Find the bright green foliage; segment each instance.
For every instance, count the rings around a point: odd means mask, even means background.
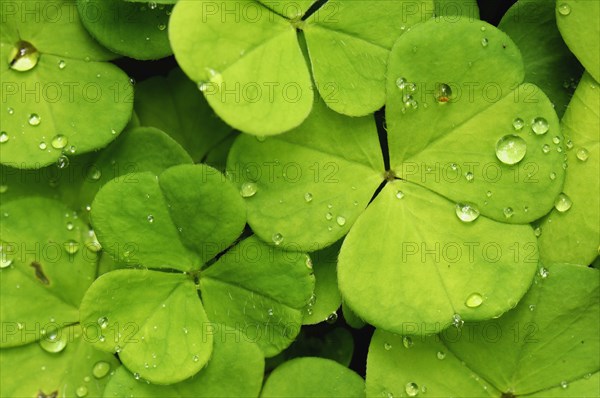
[[[95,39],[107,48],[119,54],[142,60],[158,59],[172,54],[168,39],[167,26],[172,6],[159,5],[155,3],[139,3],[120,0],[77,0],[77,9],[85,27]]]
[[[328,359],[312,357],[305,357],[288,361],[274,370],[266,381],[261,394],[262,398],[273,397],[336,397],[342,398],[353,397],[365,397],[364,381],[360,376],[336,362]]]
[[[600,348],[598,331],[599,313],[599,271],[579,266],[556,264],[543,268],[529,291],[517,307],[500,318],[478,323],[465,323],[461,329],[449,329],[438,336],[412,339],[410,344],[401,336],[381,331],[376,332],[371,343],[368,360],[367,396],[380,396],[383,392],[401,396],[416,384],[419,392],[425,391],[432,396],[458,396],[469,397],[498,396],[502,393],[510,393],[516,396],[560,396],[564,397],[599,396],[598,372],[600,365],[597,353]]]
[[[416,23],[426,19],[434,11],[431,0],[414,2],[406,1],[382,2],[375,8],[367,1],[328,1],[311,14],[306,12],[312,2],[273,2],[274,12],[257,1],[232,1],[225,3],[205,1],[181,2],[175,7],[169,29],[170,40],[178,62],[189,77],[196,82],[217,114],[233,127],[255,135],[270,135],[282,133],[298,126],[310,113],[314,100],[314,89],[333,110],[352,116],[364,116],[380,108],[385,102],[385,72],[388,55],[396,37]],[[343,68],[350,63],[353,68]]]
[[[600,107],[600,94],[597,82],[586,73],[581,80],[562,122],[566,139],[570,141],[571,150],[567,152],[568,166],[563,192],[567,195],[568,200],[562,203],[558,202],[556,207],[540,225],[541,234],[539,241],[541,258],[546,262],[562,262],[585,265],[589,264],[598,256],[600,248],[600,200],[598,196],[600,183],[598,179],[600,172],[600,118],[597,111]]]
[[[518,0],[504,16],[498,27],[509,35],[521,51],[525,67],[525,81],[535,84],[550,98],[554,105],[559,117],[564,113],[578,81],[582,73],[582,67],[578,61],[565,44],[556,25],[555,6],[554,1],[540,0]]]
[[[194,83],[189,80],[180,69],[175,69],[166,77],[156,76],[139,83],[136,87],[135,110],[140,119],[140,123],[145,126],[153,126],[159,128],[168,134],[187,150],[195,161],[202,161],[212,153],[218,150],[218,146],[232,135],[232,130],[215,115]]]
[[[600,81],[600,3],[596,1],[578,0],[556,0],[556,17],[558,27],[566,43],[570,49],[583,65],[588,72],[596,81]]]

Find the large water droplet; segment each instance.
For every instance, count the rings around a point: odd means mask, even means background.
[[[479,217],[480,213],[476,206],[474,204],[466,203],[456,203],[456,214],[461,221],[466,222],[471,222],[475,220]]]
[[[436,99],[438,103],[442,103],[443,104],[449,102],[452,95],[452,91],[450,86],[444,83],[438,85],[436,92]]]
[[[480,306],[483,302],[483,297],[478,293],[473,293],[466,299],[465,304],[467,307],[472,308],[476,308]]]
[[[566,16],[570,15],[571,11],[571,8],[569,4],[565,3],[561,3],[558,7],[558,11],[560,15],[565,16]]]
[[[521,137],[514,135],[506,135],[499,140],[496,145],[496,156],[501,162],[505,164],[512,165],[517,163],[521,161],[524,157],[526,153],[527,149],[527,145],[525,141]]]
[[[3,131],[1,132],[0,133],[0,143],[4,143],[8,142],[10,137],[9,136],[7,132]]]
[[[28,120],[29,125],[34,126],[38,126],[41,122],[41,118],[38,114],[34,113],[33,113],[29,115]]]
[[[272,240],[275,245],[279,245],[283,242],[284,238],[282,234],[280,233],[276,233],[272,235]]]
[[[111,367],[109,363],[104,361],[98,361],[94,366],[92,372],[93,376],[99,379],[105,377],[109,372]]]
[[[76,396],[80,398],[87,396],[88,392],[88,391],[87,387],[83,386],[81,386],[76,389]]]
[[[554,206],[558,212],[565,212],[569,210],[572,206],[572,202],[568,195],[564,194],[566,193],[563,193],[559,194],[554,203]]]
[[[419,391],[419,388],[417,384],[413,382],[410,382],[405,385],[405,390],[406,394],[410,397],[414,397],[418,395]]]
[[[28,71],[32,69],[36,66],[39,59],[39,53],[35,47],[30,43],[26,41],[18,41],[10,52],[8,61],[11,69],[21,72]]]
[[[39,342],[40,346],[46,351],[50,353],[58,353],[64,350],[67,344],[67,333],[57,330],[53,330],[45,335]]]
[[[64,243],[64,248],[67,253],[72,255],[78,252],[79,248],[79,242],[78,242],[74,240],[68,240],[68,241]]]
[[[245,198],[251,197],[255,195],[257,191],[257,187],[256,183],[252,182],[244,182],[241,187],[240,192],[241,196]]]
[[[547,133],[549,129],[549,127],[548,123],[546,119],[542,117],[538,117],[534,119],[533,120],[531,126],[532,131],[537,135],[542,135]]]
[[[68,138],[62,134],[58,134],[52,139],[51,143],[52,147],[56,149],[60,149],[64,148],[67,144],[68,142]]]
[[[589,153],[587,149],[585,148],[580,148],[579,150],[578,148],[576,155],[578,160],[583,161],[581,162],[586,162],[589,156]]]
[[[341,216],[338,216],[336,220],[338,225],[340,226],[344,226],[346,224],[346,220],[345,217]]]

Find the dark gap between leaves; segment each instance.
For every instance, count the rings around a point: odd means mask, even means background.
[[[306,20],[321,8],[324,4],[328,2],[328,0],[319,0],[312,4],[312,5],[305,13],[301,20],[304,21]]]

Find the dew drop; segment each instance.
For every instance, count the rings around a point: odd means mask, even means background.
[[[70,162],[68,157],[65,155],[61,155],[57,160],[57,166],[59,169],[63,169],[67,167],[68,167]]]
[[[515,131],[519,131],[522,130],[525,124],[523,119],[518,117],[514,119],[512,124]]]
[[[192,358],[193,362],[197,362],[199,361],[199,357],[196,355],[195,354]]]
[[[255,195],[257,191],[257,187],[256,183],[252,182],[244,182],[241,187],[240,192],[241,196],[245,198],[251,197]]]
[[[9,136],[7,132],[3,131],[1,132],[0,133],[0,143],[3,143],[1,144],[8,142],[10,137]]]
[[[549,275],[549,271],[546,268],[542,267],[539,270],[539,274],[542,279],[546,279]]]
[[[100,317],[97,321],[98,325],[102,328],[100,329],[105,329],[108,325],[108,318],[106,317]]]
[[[59,134],[52,139],[51,144],[53,148],[57,149],[61,149],[65,147],[67,145],[68,141],[67,137],[63,135]]]
[[[98,361],[94,366],[92,370],[92,373],[95,378],[99,379],[105,377],[109,372],[111,367],[109,363],[104,361]]]
[[[336,220],[338,225],[340,226],[344,226],[346,224],[346,220],[345,217],[341,216],[338,216]]]
[[[304,199],[306,203],[308,203],[312,202],[313,198],[313,195],[309,192],[308,192],[304,194]]]
[[[586,162],[589,156],[589,153],[587,149],[585,148],[580,148],[579,150],[578,148],[576,155],[578,160],[583,161],[581,162]]]
[[[449,102],[452,95],[452,91],[450,86],[444,83],[438,85],[436,92],[436,99],[438,103],[443,104],[447,103]]]
[[[326,321],[327,323],[332,324],[336,322],[338,318],[338,316],[337,312],[333,312],[327,316]]]
[[[486,48],[488,46],[489,42],[490,41],[486,38],[482,38],[481,43],[482,47]]]
[[[78,242],[74,240],[70,240],[66,242],[63,244],[65,250],[68,254],[72,255],[78,252],[80,246]]]
[[[568,382],[563,380],[560,384],[561,388],[566,389],[568,388]]]
[[[505,164],[512,165],[517,163],[521,161],[524,157],[526,153],[527,149],[527,145],[525,141],[521,137],[514,135],[506,135],[499,140],[496,144],[496,156],[501,162]]]
[[[9,55],[9,65],[11,69],[21,72],[28,71],[32,69],[36,66],[39,59],[39,53],[35,47],[30,43],[22,40],[17,42],[11,51]]]
[[[414,397],[418,395],[419,391],[419,388],[417,384],[413,382],[410,382],[405,385],[405,390],[406,394],[410,397]]]
[[[464,324],[464,320],[462,318],[459,314],[454,314],[452,318],[452,325],[455,327],[460,329]]]
[[[137,373],[133,373],[133,375],[134,379],[139,380],[140,380],[140,374],[136,372]]]
[[[533,312],[535,310],[536,306],[532,304],[528,306],[529,310]]]
[[[566,16],[570,15],[571,11],[571,8],[569,4],[565,3],[561,3],[558,7],[558,11],[560,15],[565,16]]]
[[[311,258],[307,253],[305,256],[305,264],[308,269],[313,269],[313,263]]]
[[[397,199],[401,199],[404,198],[405,194],[401,191],[400,190],[396,192],[395,196]]]
[[[568,195],[564,194],[566,193],[563,193],[559,194],[554,203],[554,207],[555,207],[557,211],[563,213],[567,211],[571,208],[572,204],[572,202]]]
[[[536,237],[537,237],[541,236],[542,232],[542,229],[540,227],[536,227],[534,230],[534,233]]]
[[[33,113],[29,115],[28,120],[29,125],[33,126],[37,126],[41,123],[41,119],[39,115],[35,113]]]
[[[158,30],[160,31],[164,31],[166,28],[166,24],[162,24],[162,23],[158,25]]]
[[[548,144],[544,144],[542,147],[542,152],[546,154],[550,152],[550,146]]]
[[[532,120],[531,127],[532,131],[537,135],[542,135],[547,133],[549,129],[549,127],[548,123],[546,119],[542,117],[538,117]]]
[[[466,172],[465,175],[465,177],[468,182],[472,182],[474,180],[474,176],[472,172]]]
[[[14,109],[10,107],[9,108],[8,106],[7,111],[9,115],[13,115],[14,113]]]
[[[96,168],[92,171],[90,178],[91,177],[92,180],[96,181],[100,179],[102,175],[102,173],[100,169]]]
[[[505,217],[507,219],[512,217],[514,212],[512,208],[511,207],[507,207],[503,209],[503,213]]]
[[[397,78],[396,83],[397,87],[401,90],[404,90],[406,86],[407,81],[406,78],[402,77],[398,77],[400,78]]]
[[[149,2],[148,4],[148,8],[152,10],[153,10],[157,8],[157,3],[155,2]]]
[[[551,172],[549,176],[549,177],[551,180],[555,180],[557,175],[556,174],[555,172]]]
[[[66,223],[66,229],[70,231],[73,230],[74,226],[72,222],[71,223],[70,221]]]
[[[473,293],[466,299],[465,304],[468,308],[476,308],[480,306],[483,302],[483,297],[478,293]]]
[[[76,396],[80,398],[86,397],[88,393],[88,389],[84,386],[81,386],[76,389]]]
[[[552,138],[553,143],[557,145],[560,143],[560,137],[556,136]]]
[[[147,217],[148,224],[149,223],[153,223],[154,221],[154,216],[150,214]]]
[[[274,244],[278,246],[283,242],[284,238],[282,234],[280,233],[276,233],[272,235],[272,240]]]
[[[402,340],[404,348],[411,348],[414,344],[412,338],[408,336],[404,336]]]
[[[392,349],[392,344],[391,344],[387,342],[385,342],[384,344],[384,348],[387,352],[388,351]]]
[[[44,142],[40,142],[40,144],[38,146],[40,150],[44,150],[47,149],[47,144]]]
[[[466,203],[457,203],[455,208],[456,214],[459,219],[464,222],[471,222],[475,220],[479,217],[480,213],[476,206],[474,204]]]
[[[65,68],[66,66],[66,62],[64,60],[60,60],[58,63],[59,70],[60,68],[61,70]]]
[[[327,212],[325,216],[326,220],[332,220],[333,218],[333,214],[331,212]]]
[[[51,332],[46,334],[39,342],[41,348],[50,353],[58,353],[64,350],[67,344],[67,334],[60,331],[54,330]]]
[[[436,355],[439,360],[441,360],[445,359],[446,355],[446,353],[442,351],[438,351]]]

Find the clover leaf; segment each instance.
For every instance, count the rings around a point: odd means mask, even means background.
[[[123,367],[118,369],[105,389],[104,397],[122,396],[135,397],[187,397],[194,398],[205,397],[209,398],[242,396],[247,397],[258,396],[261,386],[263,377],[264,361],[262,354],[256,345],[244,340],[237,341],[231,338],[215,339],[213,355],[203,371],[192,377],[180,383],[164,386],[149,384],[141,380],[137,380]]]
[[[239,193],[216,169],[203,165],[182,165],[169,168],[158,176],[151,172],[139,173],[135,183],[115,178],[100,189],[92,206],[92,221],[102,247],[121,263],[144,267],[140,269],[115,270],[102,275],[87,291],[81,310],[82,323],[100,325],[103,338],[95,342],[96,347],[109,352],[117,352],[124,365],[137,376],[158,384],[168,384],[182,381],[198,372],[210,358],[214,334],[231,333],[257,343],[267,356],[275,355],[290,344],[299,331],[302,320],[302,312],[314,290],[314,280],[304,254],[274,250],[254,237],[248,237],[235,244],[245,224],[245,210]]]
[[[77,8],[83,24],[93,37],[107,48],[119,54],[142,60],[159,59],[172,54],[167,35],[167,27],[172,8],[171,5],[157,4],[157,2],[139,3],[120,0],[77,0]]]
[[[334,361],[329,359],[313,357],[304,357],[287,361],[274,370],[266,381],[261,394],[262,398],[273,397],[365,397],[364,381],[358,374]]]
[[[370,346],[367,367],[367,394],[371,396],[387,395],[402,396],[415,396],[421,392],[434,396],[459,396],[470,397],[493,396],[558,396],[597,396],[599,392],[598,375],[600,364],[597,355],[599,348],[599,285],[598,270],[574,265],[555,264],[542,267],[530,290],[516,308],[499,318],[477,323],[465,323],[461,329],[450,329],[440,335],[412,339],[379,330],[375,332]]]
[[[570,141],[571,150],[567,152],[568,165],[563,192],[555,197],[555,208],[541,223],[538,230],[539,237],[540,257],[547,262],[564,262],[583,265],[589,264],[599,255],[600,241],[600,202],[597,195],[599,188],[598,176],[600,168],[600,158],[599,140],[600,118],[597,111],[600,107],[600,95],[597,82],[585,72],[562,120],[562,126],[566,136]]]
[[[556,25],[555,6],[553,2],[538,0],[518,0],[503,17],[498,27],[509,35],[521,51],[525,67],[525,81],[535,84],[545,92],[552,101],[559,117],[563,114],[574,91],[576,84],[582,73],[582,67],[578,61],[565,44]]]
[[[419,24],[399,38],[391,54],[388,71],[388,104],[386,108],[391,169],[385,173],[372,119],[349,119],[318,106],[302,126],[284,135],[260,140],[240,136],[230,152],[228,171],[231,178],[247,190],[248,221],[257,235],[282,247],[306,250],[319,245],[329,245],[350,231],[341,248],[338,267],[338,282],[344,301],[365,321],[388,330],[401,332],[408,321],[421,325],[413,333],[431,334],[463,319],[486,319],[512,309],[531,283],[538,257],[533,230],[526,224],[550,211],[564,177],[562,140],[558,120],[549,101],[538,88],[527,102],[518,90],[524,76],[520,53],[506,35],[484,22],[449,22],[442,19]],[[486,97],[484,85],[459,98],[457,88],[452,95],[450,85],[462,88],[474,75],[480,83],[493,83],[502,95],[496,98]],[[523,145],[516,153],[500,146],[507,136]],[[455,57],[447,57],[448,41],[456,42]],[[364,211],[381,182],[386,184]],[[445,84],[442,94],[432,87]]]
[[[63,165],[67,156],[89,152],[105,146],[122,130],[130,119],[133,105],[131,85],[126,74],[114,65],[104,62],[115,56],[97,45],[82,27],[74,9],[75,2],[53,0],[43,4],[45,11],[38,14],[28,12],[31,3],[27,1],[3,2],[2,33],[0,37],[0,56],[5,62],[0,68],[2,87],[3,108],[0,123],[0,148],[2,152],[2,163],[17,168],[39,168],[57,161]]]
[[[562,35],[564,40],[567,45],[583,65],[588,72],[596,81],[600,81],[600,4],[594,1],[576,0],[556,0],[556,17],[558,28]]]
[[[433,11],[432,1],[403,1],[384,2],[373,8],[368,1],[328,1],[316,9],[308,8],[313,1],[291,2],[232,1],[224,4],[205,1],[179,2],[174,9],[169,29],[169,35],[176,58],[184,72],[196,82],[217,114],[234,128],[256,135],[273,135],[287,131],[301,124],[313,107],[313,89],[317,90],[328,106],[337,111],[354,116],[366,115],[380,108],[385,100],[385,87],[384,76],[388,55],[395,38],[413,25],[426,19]]]
[[[187,150],[196,161],[203,161],[218,145],[226,140],[232,134],[232,129],[216,117],[195,84],[188,79],[180,69],[173,69],[167,77],[156,76],[141,82],[136,86],[135,110],[140,119],[140,123],[145,126],[153,126],[159,128],[168,134]]]

